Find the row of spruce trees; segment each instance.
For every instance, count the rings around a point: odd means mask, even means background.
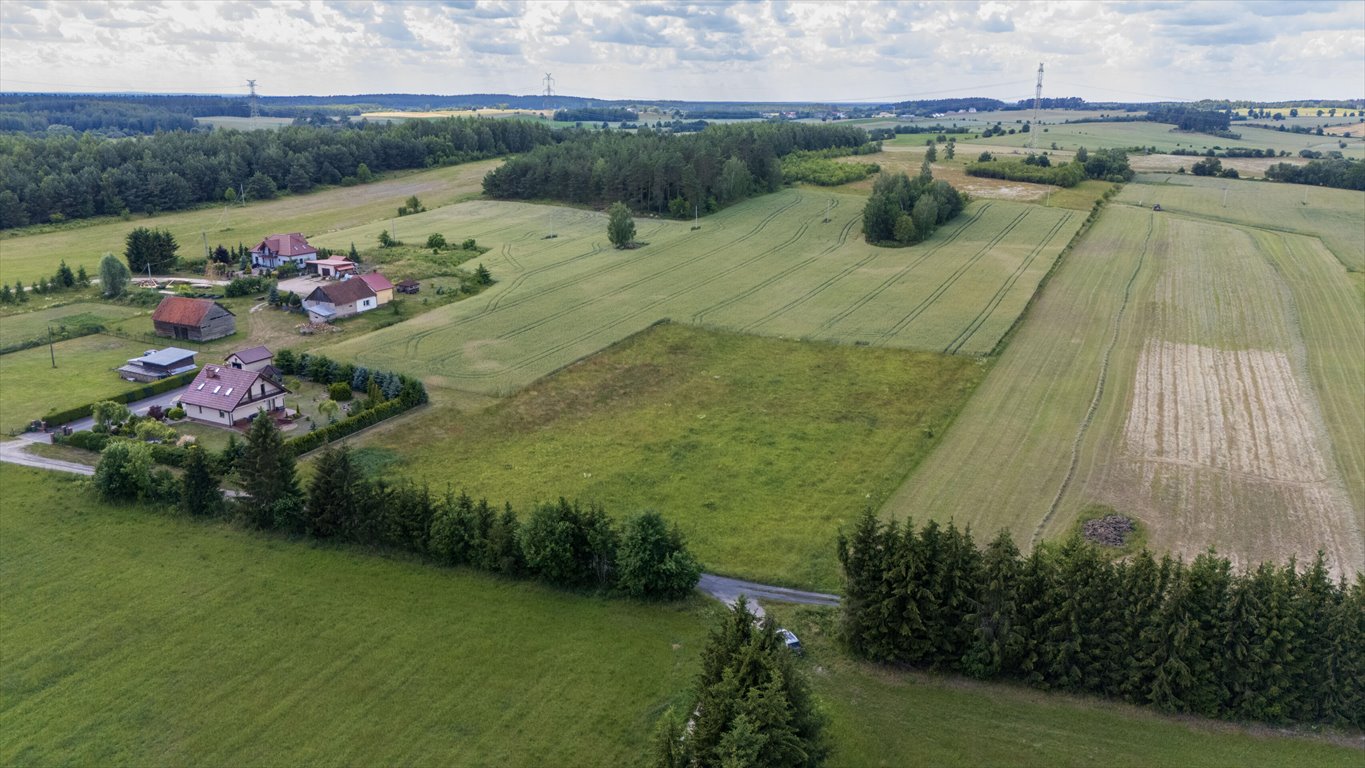
[[[881,523],[868,511],[849,534],[839,536],[838,552],[846,580],[842,619],[847,640],[854,653],[871,660],[962,672],[980,678],[1011,678],[1043,688],[1103,695],[1168,711],[1268,722],[1336,723],[1365,728],[1365,577],[1333,583],[1321,554],[1302,572],[1293,563],[1236,571],[1228,560],[1209,552],[1187,562],[1144,552],[1115,563],[1078,537],[1022,555],[1004,530],[981,551],[968,531],[931,522],[917,531],[912,524]]]
[[[368,477],[347,447],[326,446],[318,457],[306,489],[297,479],[294,454],[270,418],[255,418],[232,468],[245,494],[231,503],[222,498],[218,466],[202,449],[190,448],[179,496],[183,510],[194,516],[235,516],[252,527],[329,540],[407,551],[443,565],[463,565],[512,577],[526,577],[569,588],[616,592],[643,599],[677,599],[689,594],[697,583],[701,570],[676,526],[669,526],[658,513],[647,511],[616,522],[597,506],[585,508],[566,500],[538,505],[522,520],[508,503],[498,510],[483,499],[476,502],[466,494],[435,494],[427,486]]]
[[[825,717],[816,705],[809,683],[772,623],[758,620],[741,596],[735,607],[713,629],[701,657],[701,670],[695,684],[696,694],[687,718],[666,712],[658,725],[650,759],[653,768],[754,768],[778,766],[813,768],[824,763],[831,749],[825,731]]]

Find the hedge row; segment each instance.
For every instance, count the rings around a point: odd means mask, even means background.
[[[67,445],[77,448],[94,452],[101,452],[111,442],[119,440],[141,443],[137,439],[90,431],[78,431],[69,436],[57,434],[53,437],[54,443]],[[148,443],[152,458],[158,464],[176,467],[183,467],[187,457],[187,449],[183,447],[164,443]]]
[[[300,456],[325,444],[342,438],[406,411],[418,404],[400,399],[394,399],[382,403],[374,407],[301,436],[287,440],[285,444],[292,451],[294,456]]]
[[[190,371],[185,373],[172,376],[123,393],[100,399],[126,404],[157,395],[189,384],[195,377],[198,371]],[[60,425],[91,415],[94,402],[50,413],[43,417],[49,426]]]

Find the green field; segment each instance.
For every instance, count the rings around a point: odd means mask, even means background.
[[[0,763],[7,765],[284,765],[345,763],[359,765],[623,765],[638,761],[659,713],[684,697],[707,625],[700,602],[658,607],[588,598],[464,572],[243,533],[231,528],[94,503],[74,478],[7,466],[0,469],[7,499],[0,520],[0,569],[6,597],[0,604]]]
[[[57,368],[53,369],[49,350],[46,345],[0,356],[0,431],[8,433],[21,430],[30,422],[52,411],[77,406],[143,386],[123,380],[113,370],[132,358],[140,356],[148,349],[147,345],[100,334],[60,342],[54,345]]]
[[[1182,194],[1203,198],[1199,206],[1180,204],[1170,213],[1153,213],[1147,205],[1168,188],[1136,183],[1121,196],[1144,205],[1111,205],[1065,261],[1016,336],[942,443],[883,509],[890,516],[930,515],[985,531],[1008,527],[1021,542],[1064,534],[1087,504],[1101,502],[1140,519],[1155,550],[1194,554],[1212,545],[1240,562],[1308,556],[1323,547],[1338,569],[1365,567],[1365,434],[1357,426],[1365,422],[1365,310],[1343,267],[1316,238],[1225,223],[1231,216],[1208,219],[1184,212],[1221,205],[1223,186],[1182,187]],[[1278,187],[1252,182],[1234,182],[1228,211]],[[1254,219],[1255,208],[1236,215]]]
[[[984,364],[965,356],[786,341],[668,325],[652,328],[481,411],[467,414],[454,405],[435,405],[370,432],[355,443],[401,472],[442,488],[448,483],[499,503],[505,499],[524,512],[531,503],[564,496],[602,503],[616,516],[652,507],[678,523],[705,567],[721,573],[797,585],[837,589],[838,578],[832,538],[840,525],[883,500],[930,449],[984,372]]]
[[[1300,150],[1341,151],[1348,157],[1365,157],[1365,138],[1357,136],[1349,138],[1293,133],[1235,124],[1232,131],[1241,135],[1242,139],[1227,139],[1201,133],[1175,131],[1171,125],[1147,122],[1056,124],[1045,126],[1047,130],[1037,136],[1036,143],[1040,149],[1047,149],[1055,142],[1061,150],[1074,150],[1081,146],[1091,149],[1139,147],[1156,147],[1158,152],[1167,152],[1179,148],[1201,152],[1214,148],[1272,149],[1297,155]],[[1024,147],[1029,144],[1029,132],[973,140],[977,143],[997,146]],[[922,136],[907,135],[896,138],[897,142],[923,144]],[[1348,147],[1340,150],[1339,141],[1345,141]],[[1191,162],[1200,159],[1192,156]]]
[[[436,207],[479,195],[483,175],[502,161],[495,159],[423,171],[395,173],[379,182],[347,188],[337,188],[238,207],[211,207],[147,217],[138,216],[126,221],[106,218],[74,222],[53,231],[30,234],[25,230],[0,232],[0,274],[8,283],[20,278],[26,282],[52,275],[63,258],[74,269],[83,264],[92,276],[97,274],[98,261],[104,252],[123,253],[127,233],[138,226],[167,228],[180,244],[180,254],[193,257],[203,254],[203,243],[252,246],[268,234],[299,231],[309,236],[392,217],[408,196],[417,195],[427,207]]]
[[[62,325],[80,325],[94,323],[106,325],[138,315],[146,310],[124,306],[91,302],[79,302],[53,308],[14,314],[0,317],[0,348],[36,339],[47,339],[49,325],[55,330]]]
[[[615,250],[605,242],[605,216],[575,209],[489,201],[465,203],[402,219],[402,239],[418,240],[435,231],[457,239],[472,237],[492,249],[482,260],[499,282],[477,298],[432,311],[415,320],[336,345],[337,355],[421,375],[428,384],[489,393],[508,393],[661,319],[773,336],[980,354],[991,351],[1032,295],[1037,284],[1082,222],[1079,212],[1001,201],[976,203],[927,242],[907,249],[878,249],[863,242],[857,230],[864,198],[801,188],[749,200],[705,219],[697,232],[686,222],[640,219],[638,239],[649,243],[637,250]],[[383,223],[338,232],[318,239],[324,246],[374,239]]]
[[[364,553],[251,534],[227,526],[92,502],[84,483],[71,477],[3,465],[6,508],[0,519],[0,575],[6,591],[0,606],[0,763],[7,765],[528,765],[618,766],[640,763],[659,714],[685,701],[707,628],[720,609],[697,599],[676,607],[602,600]],[[1349,765],[1360,753],[1323,742],[1251,735],[1227,725],[1164,718],[1124,706],[869,667],[844,659],[817,627],[828,626],[828,613],[792,612],[791,619],[811,650],[804,666],[831,721],[835,766],[935,764],[952,765]]]
[[[830,716],[834,752],[828,764],[861,768],[910,766],[1112,766],[1196,768],[1210,767],[1349,766],[1359,762],[1360,750],[1320,740],[1292,739],[1270,729],[1248,729],[1194,718],[1167,718],[1148,710],[1102,700],[1038,691],[1015,685],[981,683],[959,677],[900,670],[858,662],[847,657],[834,641],[838,612],[833,610],[779,606],[767,612],[801,637],[816,691]]]

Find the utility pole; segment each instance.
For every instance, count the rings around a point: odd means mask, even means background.
[[[1036,138],[1039,131],[1038,122],[1038,117],[1040,108],[1044,69],[1043,62],[1040,62],[1038,69],[1035,93],[1033,116],[1030,127],[1029,150],[1036,148]]]
[[[53,369],[57,368],[55,361],[55,349],[53,344],[52,331],[51,326],[49,323],[47,327],[49,340],[49,346],[51,361],[51,365]]]
[[[256,91],[256,80],[250,79],[247,82],[250,91],[249,95],[250,113],[250,117],[254,119],[259,117],[259,108],[258,97]]]

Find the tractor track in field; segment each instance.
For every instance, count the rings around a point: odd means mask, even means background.
[[[522,266],[513,255],[511,241],[502,244],[500,253],[505,261],[516,270],[520,272],[524,270]]]
[[[812,299],[841,280],[870,263],[881,255],[874,252],[834,274],[791,301],[773,310],[756,320],[743,326],[740,331],[748,332],[781,316]],[[850,219],[841,232],[839,242],[840,247],[847,240],[854,225],[860,222],[862,217],[860,213]]]
[[[948,292],[958,279],[1002,241],[1021,222],[1027,217],[1031,210],[1027,208],[1015,218],[973,255],[965,261],[904,316],[871,343],[881,346],[905,329],[915,320]]]
[[[1105,390],[1111,357],[1122,328],[1122,322],[1132,297],[1133,288],[1146,260],[1154,228],[1155,217],[1149,214],[1147,232],[1136,265],[1125,286],[1123,298],[1111,324],[1110,340],[1102,356],[1099,374],[1092,400],[1072,442],[1068,469],[1047,511],[1035,528],[1030,543],[1035,546],[1039,543],[1044,531],[1055,515],[1063,497],[1074,478],[1079,463],[1081,446],[1097,411]]]
[[[845,244],[852,227],[861,217],[855,216],[841,228],[835,242],[818,253],[774,274],[768,278],[753,286],[732,296],[717,302],[693,314],[691,321],[695,324],[701,324],[707,314],[733,305],[747,298],[826,256]]]
[[[855,301],[843,310],[827,319],[817,330],[821,332],[826,332],[884,292],[912,271],[917,266],[953,242],[974,223],[980,219],[991,207],[991,203],[985,203],[950,235],[918,258],[913,260],[893,275]]]
[[[1066,223],[1071,221],[1075,214],[1069,213],[1062,217],[1044,237],[1037,246],[1012,274],[1008,276],[1001,286],[978,314],[956,338],[945,347],[944,352],[948,354],[957,354],[978,331],[1021,277]]]

